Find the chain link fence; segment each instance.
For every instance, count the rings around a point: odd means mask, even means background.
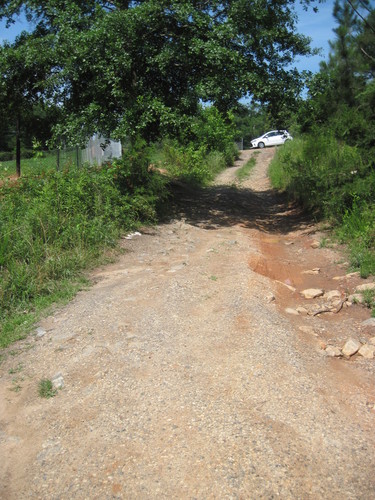
[[[121,142],[108,139],[94,134],[89,140],[85,148],[75,147],[67,147],[63,146],[54,150],[44,150],[39,149],[22,151],[21,158],[21,172],[26,174],[31,173],[37,174],[41,171],[50,169],[63,170],[67,168],[76,167],[78,168],[85,164],[101,166],[102,164],[115,158],[120,158],[122,154],[122,147]],[[15,152],[2,152],[0,155],[0,175],[10,175],[16,172]]]

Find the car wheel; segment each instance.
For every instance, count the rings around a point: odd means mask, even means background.
[[[265,146],[265,144],[263,142],[259,142],[258,145],[259,148],[263,149]]]

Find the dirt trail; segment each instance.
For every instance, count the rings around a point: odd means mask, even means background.
[[[375,486],[374,385],[375,361],[355,356],[349,360],[327,358],[323,346],[331,341],[340,345],[350,336],[375,336],[360,325],[369,313],[358,305],[343,309],[337,314],[286,316],[285,306],[308,305],[298,292],[311,286],[348,291],[360,280],[357,276],[333,280],[334,276],[346,274],[337,249],[311,247],[312,240],[321,237],[316,228],[270,189],[265,172],[275,151],[266,149],[257,155],[257,165],[249,180],[236,187],[235,170],[255,152],[246,151],[236,166],[221,174],[213,187],[194,193],[181,189],[176,194],[175,211],[171,219],[122,243],[127,252],[115,263],[94,272],[95,285],[40,324],[43,332],[13,346],[0,367],[0,497],[6,499],[205,498],[374,498]],[[59,373],[64,378],[64,386],[53,399],[41,399],[36,392],[39,380]],[[316,276],[302,273],[318,266],[321,270]],[[268,302],[272,293],[277,300]]]

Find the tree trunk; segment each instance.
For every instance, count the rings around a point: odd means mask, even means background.
[[[20,130],[20,116],[18,113],[17,117],[16,126],[16,173],[17,177],[21,177],[21,151]]]

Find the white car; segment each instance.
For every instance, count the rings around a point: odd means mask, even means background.
[[[251,142],[253,148],[263,148],[267,146],[274,146],[284,144],[288,140],[293,140],[292,136],[285,130],[273,130],[275,131],[270,131],[264,134],[260,137],[253,140]]]

